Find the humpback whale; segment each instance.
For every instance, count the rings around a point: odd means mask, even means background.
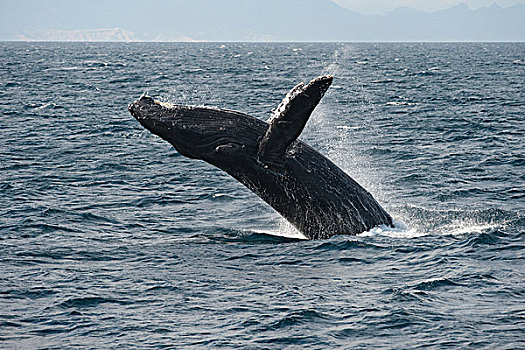
[[[128,109],[143,127],[170,143],[183,156],[204,161],[223,170],[251,190],[277,211],[309,239],[325,239],[337,234],[358,234],[379,225],[392,225],[392,218],[366,190],[332,162],[307,144],[297,139],[313,111],[333,81],[333,75],[314,78],[309,84],[300,83],[287,94],[267,122],[240,112],[207,107],[169,104],[144,95],[129,105]]]

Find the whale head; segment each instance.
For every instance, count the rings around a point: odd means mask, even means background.
[[[144,95],[129,105],[128,109],[141,125],[151,132],[172,144],[179,153],[189,158],[209,160],[226,149],[231,149],[232,144],[235,148],[247,149],[247,147],[255,152],[257,145],[257,140],[266,130],[256,123],[250,123],[250,119],[246,119],[246,115],[237,112],[221,110],[210,107],[179,105],[158,101]]]

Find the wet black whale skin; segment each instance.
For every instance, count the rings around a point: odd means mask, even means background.
[[[256,194],[277,211],[309,239],[325,239],[337,234],[355,235],[379,225],[392,225],[392,218],[366,190],[332,162],[307,144],[298,140],[292,141],[285,150],[282,161],[278,164],[266,163],[260,159],[260,145],[271,125],[266,122],[242,113],[214,108],[165,104],[143,95],[129,106],[130,112],[145,128],[172,144],[184,156],[205,161],[225,171]]]

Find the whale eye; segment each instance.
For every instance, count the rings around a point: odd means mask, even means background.
[[[240,145],[236,143],[225,143],[227,144],[223,144],[216,147],[214,151],[217,153],[224,154],[232,154],[236,152],[237,152],[243,148],[244,148],[243,145]]]

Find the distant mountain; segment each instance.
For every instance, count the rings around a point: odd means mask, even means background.
[[[15,38],[16,40],[25,41],[76,41],[87,41],[91,42],[95,41],[114,42],[128,42],[136,40],[134,34],[119,28],[113,29],[80,30],[59,30],[55,29],[39,30],[34,31],[30,34],[18,34]]]
[[[392,29],[387,40],[432,41],[525,41],[525,5],[517,5],[504,9],[495,4],[489,7],[472,10],[465,4],[460,4],[451,8],[429,14],[413,10],[398,10],[381,17],[388,22]],[[376,19],[377,28],[379,28],[378,19]],[[383,33],[375,32],[378,36]]]
[[[496,5],[489,7],[472,10],[463,4],[430,14],[407,8],[399,8],[385,15],[367,16],[352,12],[328,0],[151,0],[147,1],[129,0],[46,0],[2,0],[0,4],[0,40],[67,40],[120,41],[155,40],[170,41],[174,40],[243,41],[525,41],[525,5],[518,5],[508,8],[502,8]],[[110,30],[100,28],[119,28]]]

